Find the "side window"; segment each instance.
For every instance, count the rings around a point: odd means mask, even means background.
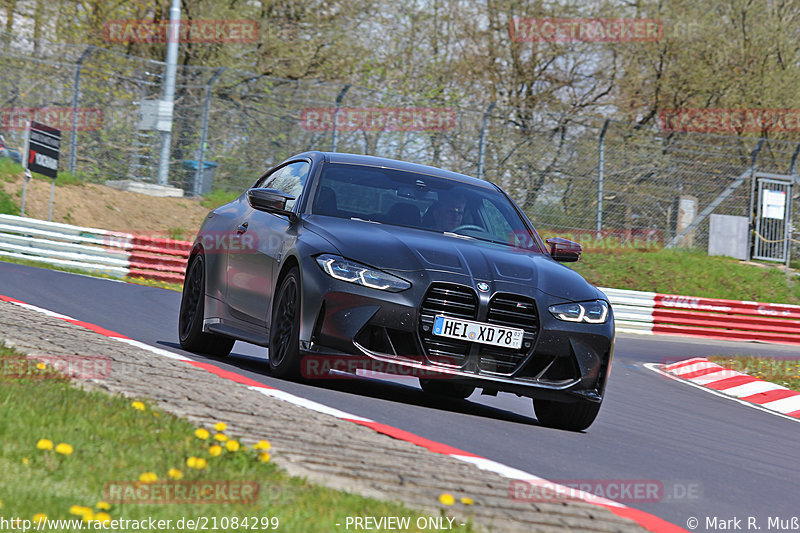
[[[297,199],[302,191],[309,173],[310,166],[308,162],[302,161],[289,164],[268,176],[261,182],[256,185],[259,187],[276,189],[292,195]],[[286,209],[292,209],[297,200],[287,202]]]

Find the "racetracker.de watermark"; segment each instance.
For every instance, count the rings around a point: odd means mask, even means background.
[[[509,34],[512,41],[519,42],[545,42],[560,43],[583,42],[656,42],[661,40],[663,36],[663,23],[658,19],[620,18],[615,19],[601,18],[513,18],[509,23]]]
[[[44,124],[61,131],[95,131],[101,129],[103,124],[103,111],[99,108],[75,108],[63,106],[49,106],[45,107],[6,107],[0,108],[0,130],[13,131],[24,131],[31,120]]]
[[[0,377],[6,378],[29,379],[56,379],[68,377],[86,380],[108,378],[112,370],[112,360],[105,356],[33,354],[26,356],[0,358]]]
[[[363,376],[368,376],[372,374],[389,374],[402,377],[410,377],[428,379],[455,379],[451,374],[432,371],[413,364],[401,364],[376,360],[366,356],[345,356],[309,355],[303,357],[300,367],[301,374],[304,379],[351,379],[357,374]]]
[[[702,499],[702,485],[696,481],[666,481],[651,479],[579,479],[550,481],[534,479],[535,480],[512,480],[509,485],[509,497],[515,501],[543,503],[565,502],[581,500],[590,502],[605,499],[623,503],[659,503],[689,501],[696,501]]]
[[[307,131],[319,132],[324,131],[333,131],[335,123],[335,129],[339,131],[443,131],[453,129],[456,124],[456,114],[454,110],[449,108],[426,108],[410,107],[380,108],[329,107],[325,108],[304,108],[300,115],[300,127]]]
[[[139,481],[112,481],[104,484],[103,493],[105,500],[110,503],[123,504],[251,504],[256,502],[259,492],[259,484],[254,481],[219,481],[197,480],[171,480],[146,483]]]
[[[727,109],[723,108],[707,109],[664,109],[659,112],[659,125],[662,130],[669,131],[728,134],[773,132],[793,133],[800,132],[800,109]]]
[[[171,24],[169,20],[156,21],[152,20],[114,20],[104,23],[103,30],[105,40],[114,43],[165,43],[169,42],[190,43],[252,43],[258,40],[259,27],[257,21],[244,19],[202,19],[198,20],[184,20],[177,24]]]

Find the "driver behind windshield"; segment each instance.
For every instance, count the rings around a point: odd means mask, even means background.
[[[428,212],[432,213],[432,228],[439,231],[451,231],[461,225],[465,209],[466,201],[462,195],[457,194],[446,196],[434,204],[429,208]]]

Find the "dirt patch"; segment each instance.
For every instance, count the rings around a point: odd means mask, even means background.
[[[183,233],[183,238],[191,240],[210,209],[200,205],[198,199],[182,198],[159,198],[133,192],[121,191],[97,184],[59,186],[55,187],[53,221],[96,228],[128,232],[168,234]],[[50,200],[50,182],[34,178],[29,182],[26,195],[26,216],[47,220]],[[22,178],[2,184],[3,189],[14,198],[17,205],[21,204]]]

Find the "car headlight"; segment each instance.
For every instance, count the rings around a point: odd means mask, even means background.
[[[552,315],[561,320],[572,322],[583,322],[593,324],[600,324],[606,322],[608,315],[608,304],[600,300],[589,302],[581,302],[561,304],[550,306],[549,310]]]
[[[324,254],[317,257],[316,261],[325,272],[333,278],[371,288],[393,292],[400,292],[411,287],[410,283],[394,275],[333,255]]]

